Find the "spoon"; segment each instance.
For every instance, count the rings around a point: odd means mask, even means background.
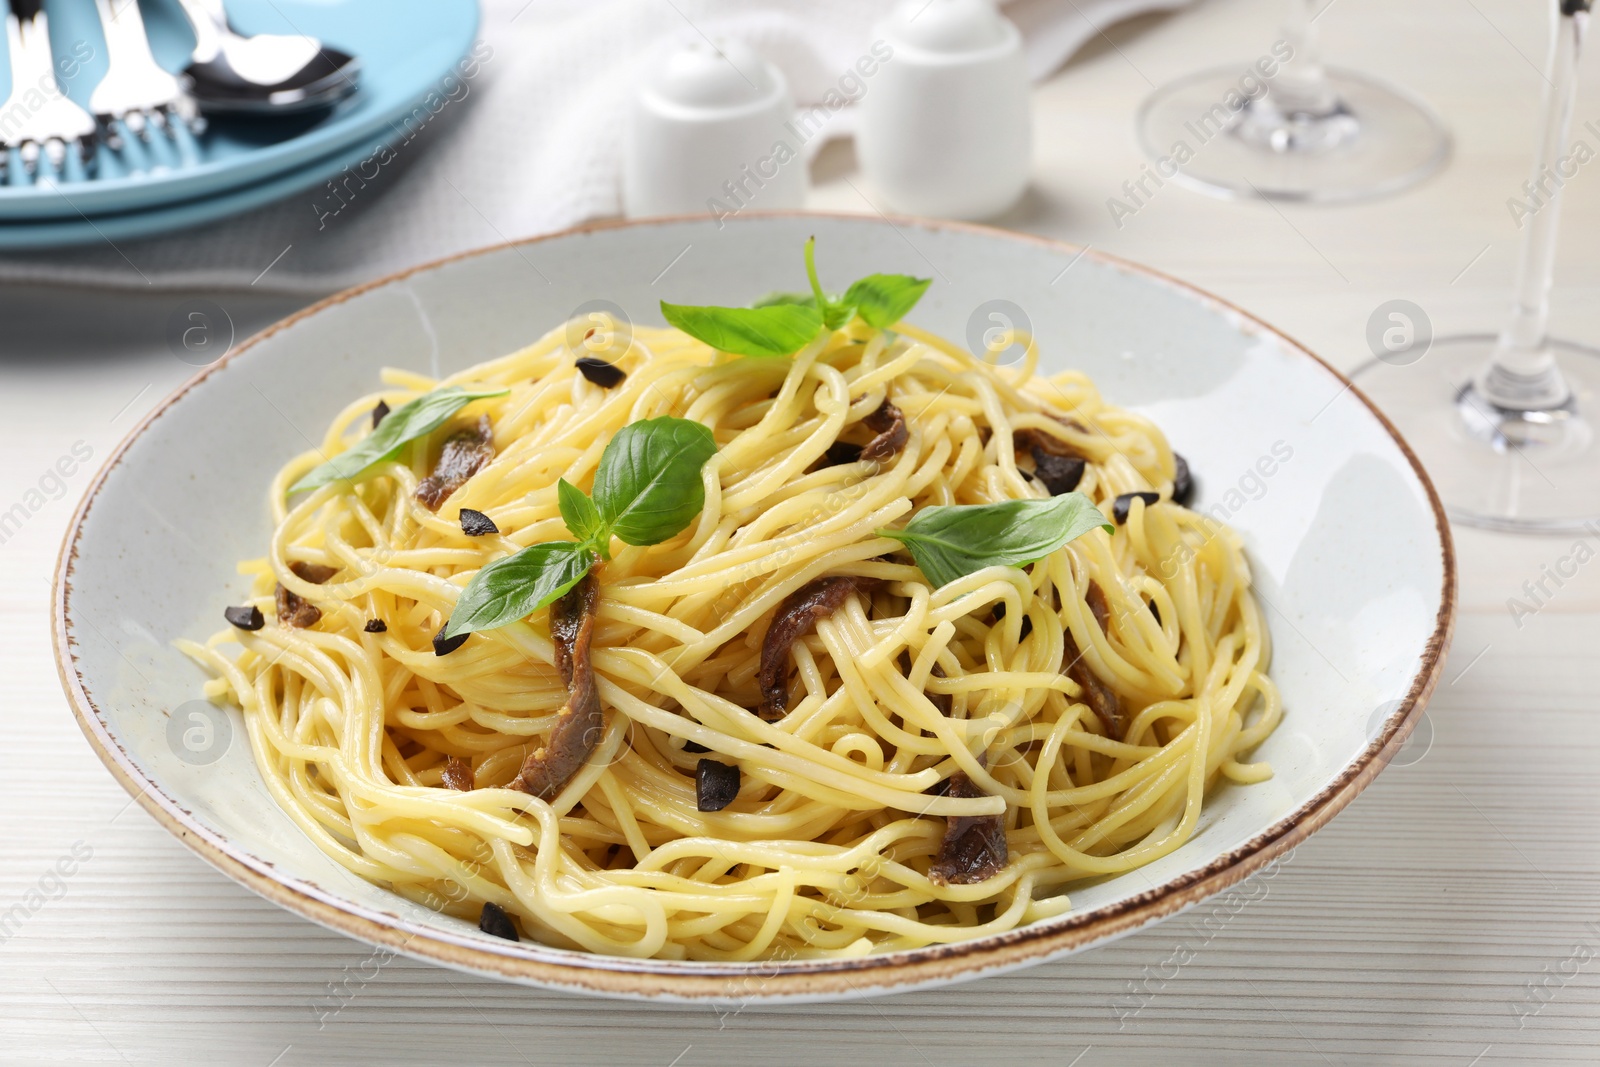
[[[288,115],[328,108],[356,91],[360,60],[305,35],[260,34],[246,37],[232,30],[221,0],[178,0],[193,27],[197,42],[183,75],[201,111],[217,115],[254,116]]]

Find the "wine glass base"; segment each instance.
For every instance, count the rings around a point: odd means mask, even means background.
[[[1300,202],[1349,202],[1392,194],[1424,180],[1443,166],[1451,151],[1446,127],[1432,109],[1405,91],[1353,72],[1331,69],[1326,73],[1339,105],[1334,112],[1317,116],[1262,116],[1260,96],[1246,105],[1239,84],[1248,68],[1228,67],[1195,73],[1158,89],[1141,107],[1138,119],[1139,140],[1161,177],[1224,199],[1256,198]]]
[[[1494,334],[1475,334],[1436,338],[1421,359],[1403,365],[1374,359],[1351,374],[1358,388],[1392,421],[1426,469],[1454,523],[1515,533],[1600,533],[1600,441],[1596,440],[1596,421],[1600,416],[1600,348],[1567,341],[1550,341],[1573,397],[1560,411],[1527,415],[1495,409],[1476,392],[1473,379],[1487,364],[1498,340]]]

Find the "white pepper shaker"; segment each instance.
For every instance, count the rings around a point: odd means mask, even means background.
[[[793,139],[783,126],[794,118],[794,103],[783,73],[744,43],[732,40],[694,41],[666,54],[647,69],[634,90],[625,140],[622,187],[624,210],[631,217],[708,212],[719,218],[749,208],[759,211],[801,208],[808,183],[806,158],[788,146]]]
[[[874,30],[894,51],[862,99],[857,149],[864,175],[890,209],[909,213],[967,219],[993,217],[1015,204],[1028,185],[1032,145],[1030,88],[1020,32],[989,0],[905,0]]]

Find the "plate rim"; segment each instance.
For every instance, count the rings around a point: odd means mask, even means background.
[[[123,241],[143,241],[181,234],[200,226],[278,205],[339,174],[373,154],[363,141],[356,141],[251,182],[173,202],[151,204],[146,207],[100,214],[14,220],[0,219],[0,254],[27,256],[34,253]],[[83,286],[83,282],[57,278],[43,278],[32,285]],[[168,291],[189,286],[162,283]]]
[[[731,964],[643,959],[569,951],[531,942],[502,947],[428,928],[351,902],[308,881],[277,876],[271,863],[205,826],[134,764],[87,693],[73,656],[69,624],[78,541],[100,492],[135,441],[200,382],[282,330],[373,290],[471,258],[601,231],[704,222],[699,214],[591,222],[535,237],[492,244],[417,264],[332,294],[263,329],[185,381],[140,420],[108,455],[77,505],[63,539],[53,577],[51,607],[52,647],[61,683],[79,727],[115,779],[166,829],[208,863],[249,890],[320,925],[366,942],[458,970],[553,989],[659,1001],[815,1001],[892,993],[979,977],[1098,945],[1186,909],[1227,889],[1291,851],[1326,824],[1364,789],[1404,745],[1439,680],[1454,629],[1457,594],[1456,553],[1446,513],[1428,474],[1397,429],[1347,376],[1285,333],[1215,294],[1155,269],[1091,247],[975,223],[892,215],[872,216],[842,212],[745,212],[734,221],[814,218],[973,234],[1091,258],[1127,274],[1142,275],[1227,312],[1320,366],[1360,402],[1397,445],[1427,495],[1438,537],[1443,574],[1438,612],[1411,685],[1380,733],[1317,793],[1234,849],[1183,875],[1106,907],[1048,919],[982,938],[857,958]]]

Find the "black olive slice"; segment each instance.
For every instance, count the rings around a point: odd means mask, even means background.
[[[1066,494],[1075,490],[1081,481],[1086,469],[1086,462],[1083,458],[1057,455],[1036,446],[1031,450],[1035,463],[1035,475],[1053,496]]]
[[[1113,509],[1114,518],[1117,524],[1125,524],[1129,516],[1132,503],[1135,499],[1142,500],[1147,507],[1156,504],[1160,499],[1160,495],[1155,492],[1144,491],[1122,494],[1115,498]]]
[[[618,385],[626,378],[626,372],[605,360],[591,356],[577,358],[576,365],[578,370],[588,381],[602,388],[609,389]]]
[[[515,942],[521,941],[512,920],[504,910],[492,902],[484,902],[479,922],[479,929],[486,934]]]
[[[434,637],[432,641],[436,656],[444,656],[458,649],[469,637],[471,633],[463,633],[451,638],[445,638],[444,634],[449,624],[447,619],[445,626]]]
[[[264,624],[264,616],[258,607],[251,605],[247,606],[232,606],[225,608],[225,619],[234,626],[240,629],[248,631],[255,631],[261,629]]]
[[[1185,458],[1181,455],[1174,453],[1175,467],[1173,502],[1186,507],[1192,498],[1194,487],[1194,481],[1188,464]]]
[[[740,784],[740,771],[737,765],[727,765],[706,757],[698,761],[696,789],[698,811],[713,812],[723,810],[734,800],[738,793]]]
[[[480,511],[468,508],[461,508],[459,515],[459,519],[462,531],[467,535],[476,537],[500,533],[498,527],[487,515]]]

